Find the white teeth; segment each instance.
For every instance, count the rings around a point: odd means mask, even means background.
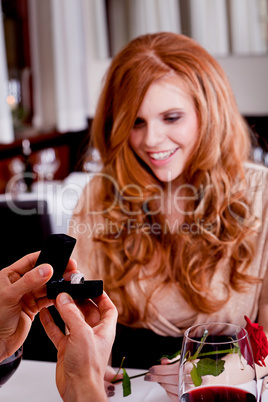
[[[162,160],[166,159],[172,155],[176,150],[175,148],[175,150],[163,152],[154,153],[150,153],[150,157],[153,159],[158,160]]]

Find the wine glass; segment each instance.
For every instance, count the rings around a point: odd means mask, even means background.
[[[94,148],[89,148],[87,152],[87,153],[84,164],[83,163],[83,168],[86,172],[95,174],[100,172],[102,168],[102,163],[100,154],[98,150]]]
[[[23,162],[20,158],[17,157],[12,159],[8,167],[11,174],[12,178],[10,181],[8,186],[11,192],[15,194],[25,193],[27,190],[27,186],[24,179],[25,168],[25,164]]]
[[[55,152],[54,148],[48,148],[43,150],[42,150],[38,153],[37,157],[37,161],[34,165],[33,168],[34,172],[36,172],[40,181],[49,180],[53,180],[54,176],[60,165],[60,161],[57,158],[56,152]]]
[[[247,331],[238,325],[214,322],[201,324],[191,327],[185,332],[182,346],[181,357],[181,361],[179,373],[179,400],[182,402],[197,402],[201,401],[218,402],[236,401],[245,402],[257,402],[257,385],[255,367],[251,346]]]
[[[23,347],[21,346],[15,353],[1,362],[0,363],[0,387],[2,387],[9,379],[15,372],[20,364],[22,357],[23,351]]]

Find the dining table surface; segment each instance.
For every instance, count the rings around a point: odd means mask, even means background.
[[[58,392],[55,381],[55,377],[56,363],[51,362],[28,360],[22,359],[19,367],[7,383],[3,385],[0,391],[0,402],[61,402],[62,400]],[[112,402],[170,402],[163,388],[157,383],[153,383],[145,381],[143,376],[131,380],[131,394],[127,397],[123,397],[123,392],[122,383],[115,384],[115,395],[108,399]],[[146,371],[134,369],[126,369],[129,376],[139,374]]]
[[[20,366],[7,383],[3,385],[0,391],[0,402],[61,402],[62,400],[58,392],[55,381],[56,363],[51,362],[28,360],[22,359]],[[170,402],[170,400],[162,387],[158,383],[145,381],[143,376],[131,379],[131,394],[125,398],[123,395],[122,383],[115,384],[115,395],[108,399],[112,402]],[[132,369],[126,369],[129,376],[140,374],[145,372],[144,370]],[[268,389],[263,391],[261,402],[268,402]],[[261,390],[262,382],[258,380],[258,389]]]
[[[92,179],[93,175],[82,172],[73,172],[63,180],[59,181],[54,181],[56,180],[35,182],[32,186],[31,192],[11,193],[7,192],[3,194],[0,194],[0,201],[8,201],[10,204],[11,209],[12,207],[12,202],[21,201],[31,201],[35,200],[47,202],[48,214],[49,215],[52,233],[67,233],[69,224],[72,220],[73,211],[76,206],[86,184]]]

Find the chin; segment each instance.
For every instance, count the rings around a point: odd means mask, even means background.
[[[169,183],[174,181],[180,177],[181,177],[181,172],[174,173],[169,171],[164,174],[154,173],[154,174],[159,181],[165,183]]]

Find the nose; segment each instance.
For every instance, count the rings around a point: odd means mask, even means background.
[[[163,128],[162,128],[155,122],[149,122],[151,123],[147,123],[147,124],[144,131],[144,136],[143,140],[144,144],[145,145],[149,148],[151,148],[155,147],[163,142],[164,133],[163,132]]]

